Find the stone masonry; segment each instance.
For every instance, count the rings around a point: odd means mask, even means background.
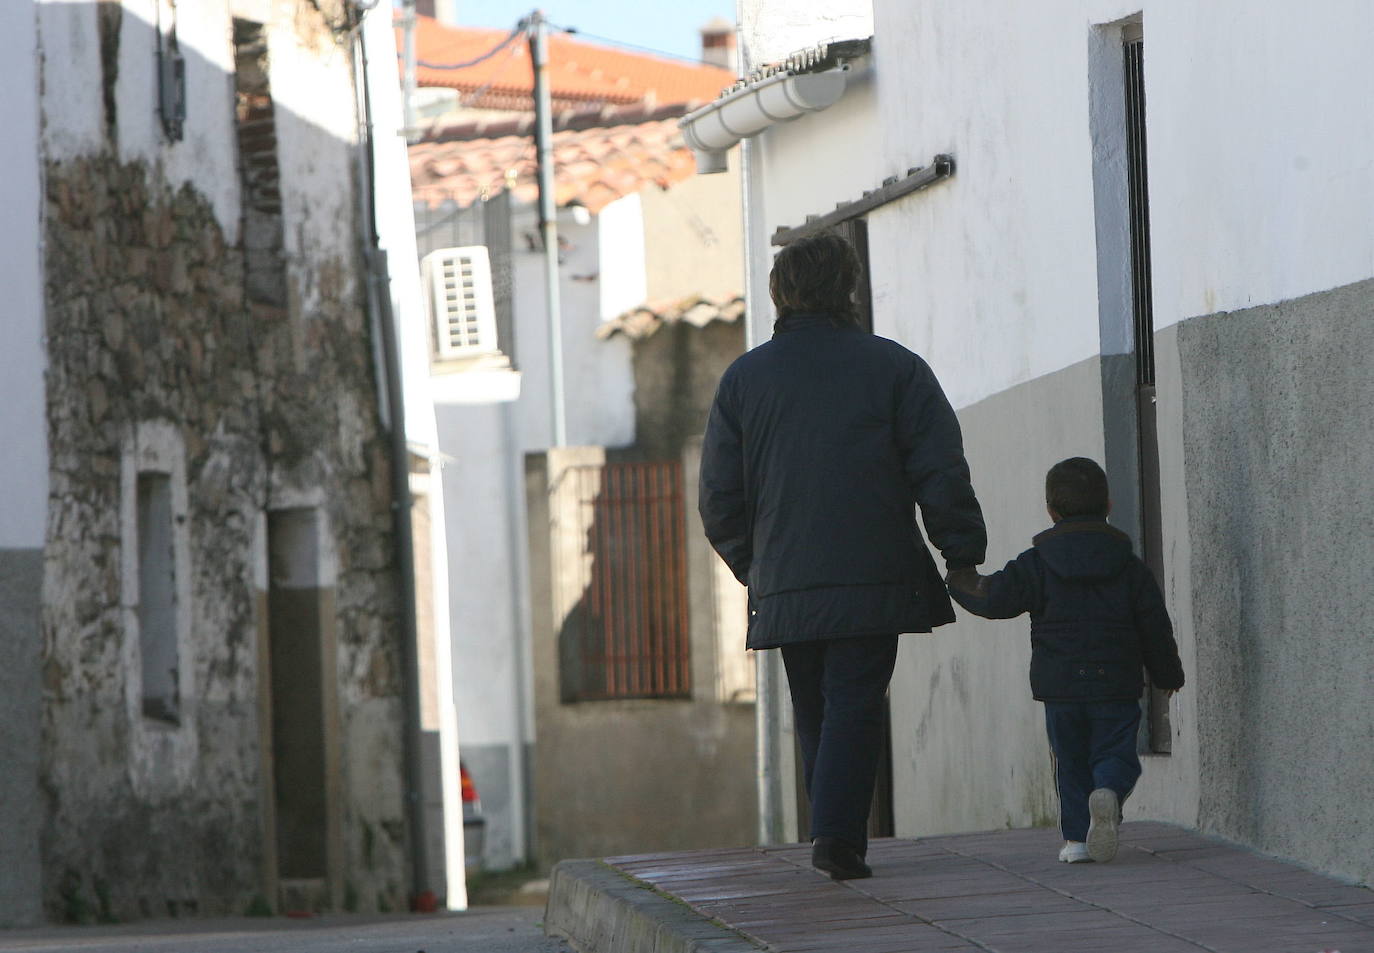
[[[354,260],[311,262],[313,312],[258,304],[247,299],[243,249],[228,246],[207,201],[188,185],[172,191],[154,166],[99,155],[46,165],[47,421],[52,473],[43,586],[44,690],[42,779],[47,815],[43,841],[45,905],[50,919],[75,920],[242,913],[263,906],[264,824],[257,661],[259,521],[279,488],[315,490],[338,547],[337,630],[344,853],[343,905],[360,910],[398,909],[405,900],[406,872],[400,756],[401,681],[386,435],[378,418],[372,347]],[[184,441],[190,550],[191,646],[195,747],[184,779],[149,785],[133,780],[121,650],[121,450],[138,423],[169,423]]]

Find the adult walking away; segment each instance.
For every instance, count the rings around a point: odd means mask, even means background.
[[[952,571],[983,563],[987,536],[964,454],[958,421],[928,364],[905,347],[860,329],[852,300],[861,268],[853,248],[840,236],[824,234],[789,244],[775,257],[769,289],[778,316],[772,339],[738,358],[722,376],[708,421],[702,456],[699,507],[708,539],[749,592],[748,649],[781,648],[788,675],[812,816],[813,865],[836,879],[866,878],[867,821],[881,749],[883,700],[895,665],[899,633],[924,632],[954,620],[951,602],[914,517],[918,505],[928,534]]]

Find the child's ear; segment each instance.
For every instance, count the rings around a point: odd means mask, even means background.
[[[1052,521],[1056,523],[1060,521],[1061,518],[1058,513],[1053,507],[1053,506],[1047,503],[1046,508],[1048,514]]]
[[[1105,515],[1110,516],[1112,509],[1112,501],[1110,497],[1108,497],[1106,511]]]

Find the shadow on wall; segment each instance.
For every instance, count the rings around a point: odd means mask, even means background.
[[[379,419],[373,344],[363,299],[356,195],[355,156],[352,90],[339,83],[336,100],[315,100],[343,129],[333,130],[284,106],[316,77],[348,75],[342,0],[321,0],[274,29],[297,35],[271,47],[261,26],[180,4],[181,35],[115,4],[87,1],[36,4],[43,74],[48,418],[52,475],[43,605],[45,693],[40,774],[46,809],[41,836],[45,905],[51,918],[229,915],[276,905],[280,878],[272,765],[282,753],[270,730],[272,706],[259,652],[265,596],[255,582],[259,520],[289,497],[313,493],[338,545],[337,657],[324,658],[325,672],[339,672],[338,708],[326,715],[321,742],[340,759],[311,778],[328,800],[328,904],[368,910],[404,908],[408,875],[400,755],[400,686],[386,437]],[[132,426],[165,420],[184,440],[189,559],[178,567],[192,607],[180,669],[193,672],[176,724],[143,751],[141,711],[125,703],[134,676],[120,654],[131,631],[119,591],[122,445]],[[235,46],[206,55],[193,44],[204,34]],[[344,785],[354,775],[376,783]]]
[[[610,458],[604,465],[573,466],[564,477],[571,481],[586,539],[582,595],[569,611],[558,635],[560,700],[564,703],[646,698],[690,699],[692,693],[690,660],[682,460],[659,462],[617,462]]]

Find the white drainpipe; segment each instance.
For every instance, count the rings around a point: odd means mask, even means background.
[[[845,89],[849,64],[844,64],[833,69],[814,73],[780,73],[729,94],[683,117],[679,122],[684,140],[695,152],[698,172],[704,174],[724,172],[727,168],[726,151],[742,139],[751,137],[778,123],[789,121],[807,113],[823,110],[838,101]]]

